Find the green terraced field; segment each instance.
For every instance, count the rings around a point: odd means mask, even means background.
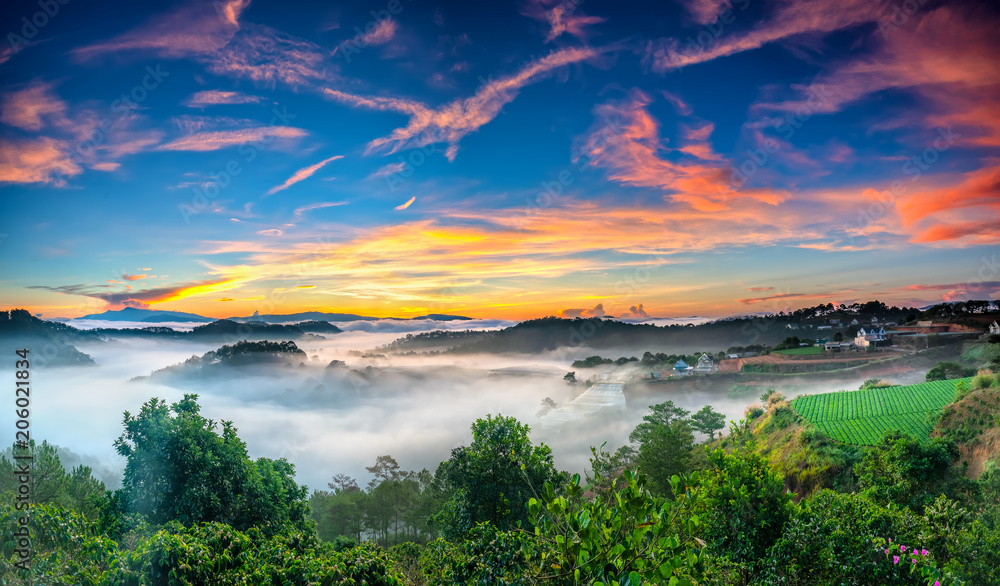
[[[793,408],[801,415],[834,440],[857,445],[873,445],[879,442],[885,431],[897,429],[920,439],[928,439],[932,428],[929,417],[953,401],[956,383],[962,380],[971,382],[971,378],[930,382],[912,385],[820,394],[798,397],[792,401]]]

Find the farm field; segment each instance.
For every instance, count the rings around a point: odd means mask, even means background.
[[[791,355],[815,355],[824,353],[824,348],[819,346],[806,346],[808,347],[790,348],[791,349],[776,350],[772,353],[778,354]]]
[[[928,439],[932,429],[931,416],[953,401],[956,383],[962,380],[972,381],[966,378],[930,382],[913,385],[878,388],[855,391],[846,391],[798,397],[792,401],[792,407],[803,417],[814,424],[830,438],[845,443],[860,445],[875,445],[886,431],[896,429],[920,439]]]

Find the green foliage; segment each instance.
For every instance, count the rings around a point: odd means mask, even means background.
[[[271,536],[290,527],[306,529],[306,489],[294,483],[294,466],[285,460],[249,459],[245,445],[237,436],[231,422],[223,422],[222,436],[215,432],[216,423],[200,416],[197,395],[186,394],[183,400],[168,408],[162,400],[150,399],[135,418],[126,411],[124,418],[125,432],[114,442],[118,452],[127,459],[122,488],[116,494],[115,504],[122,513],[138,513],[147,517],[152,524],[161,524],[173,520],[186,524],[211,521],[225,523],[241,531],[255,526]]]
[[[997,377],[988,371],[981,371],[973,377],[970,384],[972,389],[977,390],[997,386]]]
[[[759,574],[767,551],[781,536],[784,525],[793,511],[792,496],[786,492],[782,476],[771,469],[763,458],[745,447],[741,447],[734,453],[727,453],[720,449],[713,450],[709,457],[709,467],[703,475],[703,481],[693,497],[696,503],[694,509],[705,524],[704,538],[707,543],[706,550],[712,558],[724,559],[731,570],[740,576],[742,583],[748,583]]]
[[[403,582],[393,560],[385,551],[370,544],[339,552],[329,545],[319,542],[314,535],[291,530],[269,537],[255,527],[243,532],[223,523],[199,523],[186,527],[174,521],[155,527],[141,524],[118,543],[99,533],[97,524],[70,510],[50,505],[35,505],[30,510],[33,553],[32,573],[35,583],[83,586],[109,586],[206,584],[240,586],[248,584],[292,584],[311,585],[350,584],[376,586],[398,586]],[[16,510],[10,499],[0,504],[0,522],[4,528],[14,528],[24,512]],[[0,538],[0,553],[5,561],[13,559],[16,542],[12,531],[5,531]],[[0,583],[9,584],[28,577],[9,564],[0,564]]]
[[[930,382],[943,380],[969,377],[975,374],[975,369],[965,367],[960,364],[953,362],[939,362],[935,367],[931,368],[925,376],[926,381]]]
[[[690,417],[691,426],[696,430],[706,435],[713,440],[715,432],[725,428],[726,424],[724,414],[714,411],[711,406],[707,405]]]
[[[455,539],[479,523],[488,522],[500,530],[510,530],[520,525],[527,527],[529,520],[525,506],[529,498],[547,482],[553,481],[558,475],[553,465],[551,449],[543,444],[533,446],[528,436],[530,428],[513,418],[499,415],[476,420],[471,426],[473,439],[471,445],[454,449],[450,459],[439,467],[437,474],[447,489],[454,491],[435,520],[442,525],[445,537]]]
[[[650,413],[643,417],[643,422],[638,425],[629,436],[629,441],[638,445],[636,461],[637,469],[646,475],[649,490],[659,495],[671,495],[671,477],[691,472],[694,462],[692,453],[695,444],[692,424],[688,417],[689,412],[675,406],[672,401],[650,406]]]
[[[39,445],[31,439],[27,450],[15,447],[11,452],[12,458],[15,450],[20,455],[31,455],[31,467],[28,476],[30,491],[34,503],[49,503],[72,509],[91,519],[98,517],[105,490],[104,484],[93,477],[91,468],[80,465],[68,471],[62,465],[56,447],[44,441]],[[7,459],[6,454],[0,454],[0,493],[9,491],[14,492],[18,488],[17,471],[26,460]]]
[[[587,498],[576,474],[564,485],[563,496],[557,496],[552,484],[546,484],[541,500],[531,499],[528,505],[535,527],[539,550],[530,553],[540,579],[547,584],[596,584],[617,585],[651,583],[681,585],[697,583],[702,576],[704,561],[700,546],[695,537],[700,525],[697,517],[687,515],[680,503],[660,500],[644,488],[644,476],[630,470],[624,470],[615,488],[596,498]],[[684,488],[681,478],[673,478],[672,491],[682,495]],[[594,472],[596,480],[601,481],[600,473]],[[689,482],[697,483],[697,474]]]
[[[570,365],[574,368],[593,368],[605,364],[610,364],[614,362],[612,359],[606,359],[596,355],[580,360],[576,360]]]
[[[529,581],[532,573],[528,557],[534,549],[533,540],[530,534],[522,531],[500,531],[488,523],[480,523],[473,527],[460,542],[454,543],[439,539],[427,545],[420,557],[420,565],[423,576],[429,585],[519,585]]]
[[[827,584],[926,584],[927,582],[903,572],[886,560],[884,549],[876,549],[876,539],[891,535],[894,542],[916,543],[920,534],[926,527],[922,519],[911,511],[894,507],[883,507],[862,496],[824,490],[799,504],[784,528],[781,536],[768,552],[761,583],[770,585]]]
[[[879,444],[868,450],[855,468],[861,493],[881,505],[904,506],[919,513],[939,495],[943,494],[953,497],[965,497],[974,487],[965,479],[964,470],[956,466],[960,454],[954,443],[939,439],[923,442],[898,432],[887,432]]]

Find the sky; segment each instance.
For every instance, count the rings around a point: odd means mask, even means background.
[[[187,311],[214,317],[315,310],[404,317],[438,313],[516,320],[549,315],[626,317],[722,316],[873,299],[908,306],[1000,295],[1000,35],[1000,12],[985,2],[834,0],[689,0],[650,2],[529,0],[491,3],[394,0],[343,3],[260,0],[109,2],[35,0],[6,2],[0,24],[0,303],[48,317],[73,317],[125,307]]]

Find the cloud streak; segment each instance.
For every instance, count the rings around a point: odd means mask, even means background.
[[[298,128],[281,126],[269,126],[228,131],[213,131],[197,133],[176,139],[157,148],[156,150],[167,151],[211,151],[249,143],[260,142],[268,138],[290,139],[302,137],[307,135],[306,131]]]
[[[367,152],[395,153],[400,150],[442,143],[448,144],[445,154],[450,161],[455,159],[461,139],[492,121],[506,104],[514,100],[522,87],[538,81],[554,69],[595,58],[600,54],[600,50],[588,48],[568,48],[553,52],[542,58],[533,60],[516,74],[487,82],[472,97],[456,100],[433,110],[422,103],[406,99],[362,96],[351,94],[337,90],[325,89],[324,93],[328,98],[352,106],[380,110],[391,110],[410,115],[410,121],[406,126],[395,130],[388,136],[370,141]]]
[[[340,155],[336,155],[328,158],[313,165],[301,169],[297,171],[283,183],[272,188],[265,193],[265,196],[272,195],[308,178],[327,164],[332,161],[344,158]]]

